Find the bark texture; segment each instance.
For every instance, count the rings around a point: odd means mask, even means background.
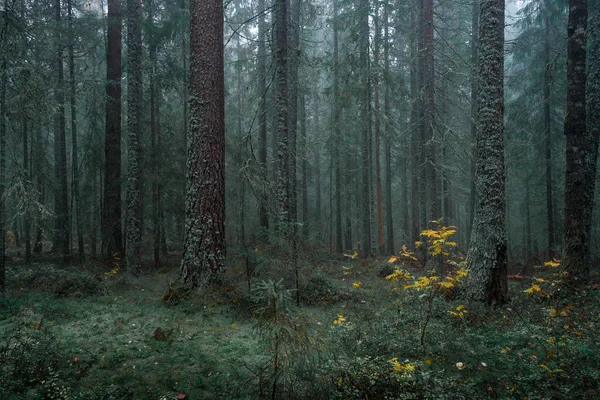
[[[470,270],[468,289],[470,296],[477,300],[500,303],[506,302],[508,298],[507,275],[507,243],[505,229],[505,177],[503,135],[504,127],[503,122],[504,100],[503,82],[504,70],[504,18],[505,0],[480,0],[478,75],[478,102],[476,178],[476,190],[477,198],[475,208],[472,234],[467,259],[467,265]]]
[[[121,203],[121,9],[119,0],[108,0],[107,59],[107,78],[106,89],[107,93],[106,110],[105,141],[105,149],[104,198],[102,214],[102,253],[104,257],[111,260],[115,255],[119,256],[122,252]]]
[[[276,0],[275,5],[275,64],[276,68],[275,75],[275,83],[277,115],[277,162],[278,166],[277,171],[277,220],[280,225],[289,223],[289,208],[290,204],[289,181],[289,174],[288,125],[288,68],[287,64],[288,56],[288,42],[287,25],[288,17],[287,6],[288,8],[287,0]]]
[[[224,269],[226,251],[225,244],[225,176],[224,84],[223,25],[223,3],[219,0],[191,0],[190,8],[190,118],[188,144],[187,175],[186,231],[181,269],[181,280],[194,288],[206,283],[210,274]]]
[[[127,181],[126,245],[126,264],[128,272],[135,276],[139,275],[141,262],[141,238],[140,221],[141,215],[140,192],[140,180],[141,176],[139,167],[140,159],[140,128],[142,93],[142,48],[140,24],[141,14],[141,0],[127,0],[127,37],[128,73],[127,79],[128,87],[127,93],[128,99],[127,103],[128,111],[127,126],[128,130],[127,135],[128,140],[127,147],[128,174]]]
[[[562,263],[567,274],[566,282],[569,287],[580,287],[587,283],[589,272],[589,249],[594,190],[597,147],[597,131],[593,136],[592,129],[587,130],[586,101],[586,46],[588,13],[586,0],[569,0],[568,35],[567,84],[567,106],[564,127],[566,138],[565,204],[564,225],[564,251]],[[589,89],[591,97],[597,89],[591,84]],[[591,66],[595,66],[596,62],[592,58]],[[589,104],[592,108],[597,105]]]

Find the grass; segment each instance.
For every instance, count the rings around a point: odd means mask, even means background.
[[[274,379],[269,372],[272,350],[256,333],[256,310],[244,282],[245,269],[233,266],[222,284],[169,306],[161,298],[178,271],[149,272],[134,281],[121,273],[105,275],[111,268],[92,264],[81,267],[64,267],[46,262],[27,266],[12,264],[8,270],[9,291],[0,311],[0,399],[174,399],[181,390],[191,399],[236,399],[270,397],[269,382],[278,378],[277,398],[352,399],[473,399],[502,398],[537,399],[600,398],[600,358],[598,354],[600,314],[600,291],[592,284],[584,297],[563,298],[556,292],[525,294],[531,283],[528,279],[511,281],[512,303],[496,308],[437,295],[432,302],[432,315],[421,347],[420,336],[427,305],[421,291],[394,290],[380,270],[389,268],[384,262],[369,264],[343,260],[308,265],[303,268],[303,304],[299,309],[290,304],[289,316],[311,336],[310,350],[302,354],[284,354],[283,373]],[[450,314],[461,305],[468,311],[458,318]],[[164,333],[155,338],[158,327]]]

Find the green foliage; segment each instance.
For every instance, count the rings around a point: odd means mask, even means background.
[[[332,280],[322,273],[318,273],[310,276],[306,282],[301,287],[301,298],[305,304],[312,305],[323,305],[335,303],[339,300],[339,292]]]

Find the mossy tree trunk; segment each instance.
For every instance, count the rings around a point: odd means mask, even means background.
[[[186,229],[183,258],[180,271],[182,281],[196,288],[208,280],[209,274],[223,270],[225,265],[225,175],[224,84],[223,22],[223,2],[219,0],[192,0],[190,4],[190,117],[186,174],[187,178]]]
[[[472,234],[467,259],[467,265],[470,271],[467,288],[471,297],[481,301],[502,303],[508,300],[507,271],[507,244],[505,228],[505,178],[503,137],[504,127],[503,117],[504,105],[504,40],[505,0],[480,0],[479,41],[478,71],[477,76],[478,81],[476,185],[477,198],[475,208]]]

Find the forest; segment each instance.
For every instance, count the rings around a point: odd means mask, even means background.
[[[597,167],[600,132],[600,3],[589,0],[0,0],[0,399],[118,400],[125,399],[600,399],[600,198]]]

